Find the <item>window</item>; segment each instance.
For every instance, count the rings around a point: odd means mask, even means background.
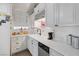
[[[34,24],[34,27],[41,28],[42,29],[46,27],[46,19],[45,18],[41,18],[41,19],[36,20]]]
[[[14,30],[22,29],[20,28],[24,29],[28,29],[28,27],[22,26],[16,26],[15,25]]]

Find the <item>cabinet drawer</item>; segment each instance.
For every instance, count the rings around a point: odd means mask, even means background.
[[[38,44],[38,43],[34,38],[33,43],[34,44]]]
[[[53,49],[50,49],[50,56],[63,56],[63,55]]]
[[[30,37],[29,42],[29,50],[33,56],[38,56],[38,41],[37,41],[33,38]]]

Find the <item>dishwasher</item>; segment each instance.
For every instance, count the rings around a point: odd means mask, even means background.
[[[49,56],[49,47],[48,47],[45,45],[39,42],[38,43],[38,56]]]

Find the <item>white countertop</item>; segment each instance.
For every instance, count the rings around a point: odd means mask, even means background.
[[[68,45],[54,40],[49,40],[47,39],[43,36],[41,36],[37,34],[31,34],[33,35],[28,35],[31,37],[40,42],[44,44],[52,49],[53,49],[65,56],[79,56],[79,49],[76,49],[71,46]]]
[[[21,35],[11,35],[11,37],[22,37],[20,36],[24,37],[29,35],[28,34],[25,34]]]

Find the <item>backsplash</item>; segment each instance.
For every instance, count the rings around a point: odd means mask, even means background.
[[[71,34],[75,36],[79,36],[79,27],[58,27],[54,28],[54,29],[50,27],[46,27],[46,28],[41,30],[42,34],[41,32],[42,36],[45,36],[43,37],[48,38],[48,32],[52,31],[52,33],[53,31],[55,35],[54,40],[68,44],[67,43],[67,37],[70,33]]]
[[[48,32],[54,32],[53,28],[49,27],[47,27],[41,30],[42,32],[42,36],[46,37],[47,39],[48,37]]]
[[[66,43],[67,41],[67,35],[71,34],[77,36],[79,36],[79,27],[59,27],[55,28],[55,40],[59,40],[58,41]]]
[[[56,27],[55,29],[48,27],[42,30],[42,35],[44,35],[47,39],[48,35],[49,30],[50,31],[54,32],[53,31],[56,31],[54,33],[55,35],[55,39],[54,40],[65,43],[67,43],[67,36],[70,34],[77,36],[79,36],[79,27]]]

